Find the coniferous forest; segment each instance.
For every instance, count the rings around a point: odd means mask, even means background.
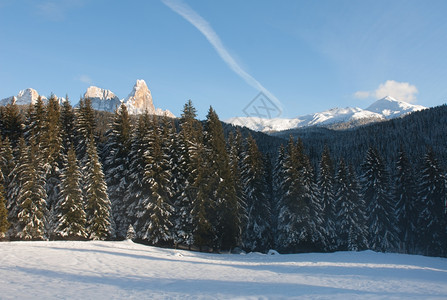
[[[75,109],[66,101],[61,104],[53,96],[45,103],[40,99],[28,108],[11,105],[0,108],[0,233],[4,240],[51,240],[130,239],[152,245],[208,251],[225,251],[239,249],[264,252],[274,248],[282,253],[374,250],[440,256],[447,256],[447,235],[445,154],[446,138],[433,137],[434,132],[421,137],[411,131],[413,126],[429,129],[430,118],[438,120],[447,117],[446,107],[441,107],[411,115],[402,119],[345,131],[317,133],[313,136],[282,138],[269,136],[222,124],[211,107],[204,122],[198,121],[196,111],[191,101],[187,102],[179,119],[146,115],[130,116],[124,104],[113,114],[94,111],[89,99],[82,99]],[[407,131],[406,139],[392,138],[397,126],[401,133]],[[362,132],[374,133],[376,140],[367,135],[363,136]]]

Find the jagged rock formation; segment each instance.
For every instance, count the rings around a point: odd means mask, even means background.
[[[119,98],[115,94],[109,90],[102,89],[95,86],[90,86],[84,95],[84,99],[88,98],[92,101],[92,106],[95,110],[99,110],[113,112],[116,108],[120,106],[121,102]]]
[[[39,96],[39,94],[36,90],[31,88],[27,88],[27,89],[22,90],[16,95],[18,96],[13,96],[0,100],[0,105],[3,106],[13,103],[17,105],[25,105],[34,104],[37,100]],[[44,101],[48,99],[44,96],[41,96]]]

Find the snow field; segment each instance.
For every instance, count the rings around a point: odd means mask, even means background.
[[[55,242],[10,242],[0,243],[0,277],[1,299],[173,299],[290,299],[447,299],[447,259],[409,255],[376,253],[371,251],[317,254],[267,255],[251,253],[245,255],[201,253],[144,246],[127,241],[119,242],[81,242],[59,241]]]

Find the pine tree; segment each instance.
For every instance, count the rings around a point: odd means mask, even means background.
[[[336,183],[336,191],[335,195],[336,203],[336,213],[337,219],[336,226],[338,234],[338,249],[342,251],[357,251],[365,249],[367,245],[367,230],[365,226],[364,208],[364,204],[361,198],[360,198],[357,184],[353,170],[349,171],[348,170],[343,159],[341,159],[338,166],[338,171],[335,179]]]
[[[408,253],[415,253],[415,244],[417,239],[416,236],[418,214],[416,210],[417,193],[416,188],[416,184],[411,164],[410,163],[405,152],[401,146],[397,163],[396,162],[397,172],[395,179],[394,200],[396,204],[396,214],[401,244],[401,251]]]
[[[61,197],[56,206],[55,235],[67,239],[83,239],[87,237],[86,226],[86,214],[84,208],[84,203],[80,186],[80,182],[81,174],[77,162],[76,155],[72,144],[67,155],[67,161],[63,171],[61,185]]]
[[[37,156],[38,147],[32,143],[26,150],[24,157],[18,161],[18,168],[20,169],[21,185],[17,194],[17,204],[18,208],[17,219],[17,237],[28,240],[39,240],[47,238],[46,231],[48,213],[46,206],[46,200],[45,181],[42,163],[40,157]]]
[[[199,142],[201,143],[202,126],[196,119],[197,113],[190,99],[185,105],[180,120],[180,131],[174,139],[173,149],[171,149],[171,156],[174,166],[173,171],[173,175],[175,183],[173,188],[175,213],[174,221],[174,241],[175,245],[179,244],[183,244],[189,247],[194,243],[194,228],[193,205],[197,191],[193,185],[197,174],[195,170],[196,165],[193,159],[195,151]]]
[[[245,193],[247,201],[248,215],[247,225],[245,229],[244,242],[244,247],[250,251],[267,251],[271,246],[272,237],[271,234],[271,209],[268,194],[268,184],[266,178],[266,172],[262,155],[259,151],[255,140],[250,135],[247,139],[247,150],[244,160],[243,181],[245,188]]]
[[[2,125],[3,123],[2,133],[6,138],[7,136],[12,146],[12,147],[16,147],[20,137],[23,135],[23,120],[22,116],[19,111],[18,107],[14,104],[8,104],[5,108],[2,117]]]
[[[138,228],[137,222],[139,218],[138,214],[139,200],[149,196],[148,186],[143,181],[145,167],[147,163],[144,155],[148,147],[150,133],[149,129],[151,125],[149,116],[146,111],[144,114],[139,115],[138,121],[133,131],[131,141],[131,149],[129,155],[129,184],[127,192],[124,197],[124,201],[127,208],[126,210],[127,218],[134,228]]]
[[[421,179],[419,189],[418,197],[420,201],[420,210],[418,222],[418,235],[419,247],[424,255],[437,256],[446,256],[446,250],[446,194],[445,179],[432,149],[428,149],[423,161],[423,166],[420,177]]]
[[[280,200],[277,233],[277,248],[286,252],[301,252],[314,251],[320,249],[324,243],[324,236],[321,230],[321,207],[316,196],[316,187],[313,181],[313,173],[308,159],[304,153],[303,145],[300,140],[296,146],[292,137],[289,139],[287,152],[283,160],[283,169],[284,179],[282,183],[282,187],[283,196]]]
[[[388,252],[393,251],[397,248],[398,240],[396,234],[397,230],[395,224],[395,208],[392,201],[388,173],[384,164],[376,149],[370,147],[367,153],[365,161],[362,166],[364,171],[363,178],[363,195],[367,208],[367,213],[368,219],[367,223],[369,230],[369,244],[371,249],[375,251]]]
[[[45,186],[47,195],[47,205],[50,212],[54,210],[54,206],[60,197],[60,186],[61,182],[60,173],[63,166],[64,159],[63,155],[64,151],[62,143],[62,136],[60,122],[60,108],[58,100],[53,94],[51,96],[46,107],[46,114],[44,117],[43,130],[41,140],[41,147],[44,161],[45,177],[46,182]]]
[[[6,233],[8,230],[10,225],[8,221],[8,211],[6,207],[6,203],[5,194],[3,183],[3,175],[0,169],[0,238],[4,238]]]
[[[231,131],[228,138],[229,154],[231,170],[235,188],[238,206],[238,213],[240,217],[240,226],[241,238],[244,233],[248,223],[248,212],[247,205],[246,188],[244,184],[244,180],[242,174],[245,168],[244,158],[246,153],[242,138],[242,134],[238,128],[235,135]],[[241,239],[238,243],[238,244],[242,245]]]
[[[27,118],[25,131],[24,135],[26,140],[34,144],[39,148],[41,148],[41,143],[45,130],[45,117],[46,113],[45,109],[45,105],[41,97],[39,96],[35,103],[30,105],[28,110],[28,114]]]
[[[66,100],[62,103],[60,115],[60,119],[62,146],[64,150],[65,154],[71,146],[74,145],[75,137],[75,114],[73,109],[68,99],[68,96],[66,96]]]
[[[100,164],[96,148],[93,137],[90,136],[87,150],[88,158],[84,169],[84,173],[86,177],[86,204],[87,226],[87,232],[90,239],[99,240],[103,240],[109,237],[111,232],[111,205],[107,193],[107,187],[105,182],[101,164]]]
[[[124,202],[124,198],[128,188],[129,166],[129,156],[131,149],[131,131],[132,131],[130,119],[126,106],[123,103],[116,111],[111,126],[111,128],[107,134],[107,141],[103,149],[104,165],[105,174],[109,198],[112,205],[112,214],[116,230],[116,239],[125,239],[129,223],[126,213],[126,207]]]
[[[320,164],[320,171],[319,175],[318,184],[320,191],[323,214],[324,225],[327,235],[326,240],[328,244],[328,250],[336,250],[337,244],[337,237],[335,225],[335,207],[334,184],[334,169],[331,157],[330,156],[329,148],[325,146],[321,159]]]
[[[168,153],[163,146],[163,139],[167,137],[161,135],[159,125],[156,117],[154,115],[151,125],[151,136],[148,149],[145,154],[146,166],[144,173],[143,181],[148,187],[149,191],[149,195],[140,201],[139,214],[141,224],[137,230],[141,239],[149,241],[152,244],[168,244],[172,242],[172,224],[171,220],[173,208],[170,202],[170,191],[169,181],[171,177],[169,169],[169,160]]]
[[[240,217],[238,214],[236,193],[233,179],[231,175],[231,170],[222,125],[215,111],[210,107],[207,117],[205,128],[205,145],[207,152],[207,159],[209,163],[207,163],[209,175],[208,180],[209,192],[209,196],[216,208],[211,217],[211,221],[216,231],[215,242],[215,246],[219,249],[229,250],[236,246],[239,239]]]
[[[79,106],[76,111],[76,121],[75,125],[76,139],[76,152],[80,163],[83,167],[85,165],[88,159],[88,155],[87,150],[91,138],[94,138],[96,124],[94,115],[94,111],[92,107],[91,100],[87,98],[88,99],[80,99]]]

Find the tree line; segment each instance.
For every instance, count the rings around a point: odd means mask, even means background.
[[[292,137],[281,146],[274,157],[259,150],[258,141],[249,134],[243,136],[239,130],[232,130],[227,135],[215,111],[211,107],[204,122],[198,121],[196,111],[191,101],[186,102],[179,120],[142,114],[136,117],[129,116],[125,105],[120,106],[113,115],[108,117],[109,122],[103,136],[98,129],[98,119],[89,99],[81,99],[79,106],[74,109],[67,100],[61,104],[52,96],[45,104],[41,99],[23,110],[12,104],[0,109],[0,129],[2,136],[0,147],[0,231],[5,239],[18,240],[68,239],[72,240],[129,238],[152,245],[218,251],[238,248],[248,251],[266,251],[272,247],[286,253],[315,251],[362,250],[367,249],[441,256],[445,256],[447,239],[445,177],[433,150],[428,149],[421,165],[414,168],[402,146],[392,166],[385,161],[377,149],[371,146],[365,154],[361,166],[353,166],[347,157],[334,162],[329,147],[325,147],[316,167],[312,162],[303,142]]]

